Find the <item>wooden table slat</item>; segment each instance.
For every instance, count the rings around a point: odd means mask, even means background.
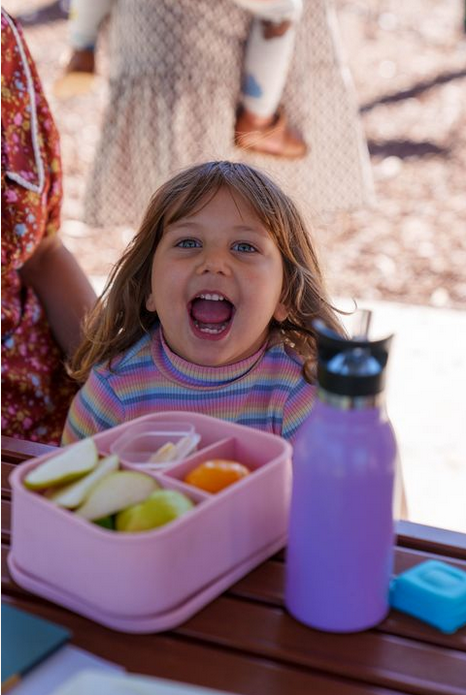
[[[240,607],[238,600],[222,596],[177,629],[175,633],[207,641],[214,641],[230,648],[243,649],[263,657],[334,673],[346,677],[374,683],[382,687],[403,688],[409,685],[412,691],[429,695],[465,695],[466,654],[459,651],[412,641],[401,637],[369,631],[347,635],[339,635],[313,630],[302,625],[281,609],[272,609],[250,602],[242,602]],[[444,681],[448,673],[448,682]]]
[[[283,591],[284,583],[284,564],[270,559],[251,572],[229,589],[228,594],[235,597],[271,604],[277,607],[284,607]],[[453,635],[444,634],[423,622],[396,611],[392,611],[387,619],[380,624],[376,629],[382,632],[398,635],[430,643],[458,649],[466,651],[466,628]],[[395,558],[395,566],[396,574],[429,558],[425,554],[397,548]],[[452,562],[450,558],[445,558],[450,564],[458,566],[462,569],[466,569],[457,563]]]
[[[456,558],[460,558],[466,561],[466,533],[461,533],[456,531],[428,526],[407,521],[399,521],[395,523],[398,537],[398,542],[403,546]]]
[[[52,621],[63,625],[72,631],[74,644],[101,657],[123,665],[132,672],[170,679],[247,695],[329,695],[395,695],[400,692],[328,674],[313,672],[281,663],[277,664],[270,660],[245,654],[242,650],[236,651],[225,650],[219,645],[207,644],[169,633],[149,635],[129,635],[112,631],[51,604],[34,604],[24,600],[8,600],[11,604]]]
[[[2,543],[8,543],[10,539],[11,519],[11,504],[9,501],[1,499],[1,535]]]
[[[9,481],[9,476],[14,469],[16,465],[2,461],[1,472],[1,492],[2,498],[9,499],[11,498],[11,487]]]
[[[268,562],[261,565],[231,587],[231,591],[237,595],[254,600],[260,597],[262,601],[277,605],[282,605],[282,589],[284,582],[284,563],[271,558]],[[455,560],[449,557],[436,555],[414,550],[396,547],[395,552],[394,574],[397,575],[424,561],[431,559],[441,560],[466,572],[466,562],[461,560]]]
[[[440,555],[466,561],[466,533],[462,533],[455,531],[434,527],[405,520],[399,520],[395,522],[395,531],[397,544],[405,547],[423,551],[436,555]],[[277,559],[285,561],[286,550],[282,550],[277,555]]]
[[[1,441],[2,451],[2,461],[13,463],[18,463],[28,459],[37,457],[49,452],[57,449],[57,447],[39,443],[10,437],[2,435]]]

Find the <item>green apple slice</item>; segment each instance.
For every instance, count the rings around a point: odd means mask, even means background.
[[[24,479],[24,484],[28,489],[35,490],[39,490],[51,487],[65,484],[82,477],[94,469],[98,461],[98,452],[95,444],[92,438],[87,438],[77,443],[65,448],[62,452],[41,464],[29,472]]]
[[[194,504],[191,499],[182,493],[175,490],[159,489],[154,492],[146,499],[140,503],[127,508],[118,513],[115,520],[115,527],[117,531],[130,532],[137,532],[149,530],[166,524],[176,519],[194,507]]]
[[[154,479],[146,474],[132,471],[115,471],[107,475],[94,486],[83,505],[76,510],[76,514],[88,520],[95,520],[112,514],[144,500],[155,490],[159,487]]]
[[[117,455],[110,455],[99,462],[93,471],[84,477],[64,487],[52,492],[49,499],[58,505],[70,509],[78,508],[83,503],[97,483],[110,473],[117,470],[119,465],[119,460]]]

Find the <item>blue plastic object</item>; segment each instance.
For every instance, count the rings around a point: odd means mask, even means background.
[[[430,624],[445,633],[453,633],[461,627],[466,624],[466,572],[440,561],[430,560],[420,564],[401,574],[391,582],[389,602],[392,607],[400,611],[405,612]]]

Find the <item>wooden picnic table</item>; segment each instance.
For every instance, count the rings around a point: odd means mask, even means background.
[[[73,631],[72,644],[125,667],[128,671],[181,681],[245,695],[349,695],[411,693],[427,695],[466,695],[466,627],[451,635],[447,635],[413,618],[393,610],[386,619],[374,629],[354,634],[331,634],[307,628],[292,618],[283,607],[284,552],[279,553],[255,569],[189,620],[177,628],[164,633],[139,635],[116,632],[23,590],[10,577],[6,562],[10,539],[10,511],[11,497],[7,476],[17,463],[47,452],[51,447],[2,437],[2,583],[3,601],[63,625]],[[398,521],[394,573],[399,573],[427,559],[439,559],[466,570],[466,534]]]

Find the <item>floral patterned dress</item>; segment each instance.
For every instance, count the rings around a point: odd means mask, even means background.
[[[19,272],[22,266],[32,255],[42,239],[58,231],[62,193],[61,166],[58,135],[34,65],[19,27],[9,15],[2,9],[1,26],[2,76],[1,81],[2,104],[1,149],[2,240],[1,244],[2,266],[1,280],[2,300],[2,434],[49,443],[59,443],[62,429],[70,401],[76,389],[65,373],[62,354],[51,332],[43,307],[33,289],[23,284]]]

